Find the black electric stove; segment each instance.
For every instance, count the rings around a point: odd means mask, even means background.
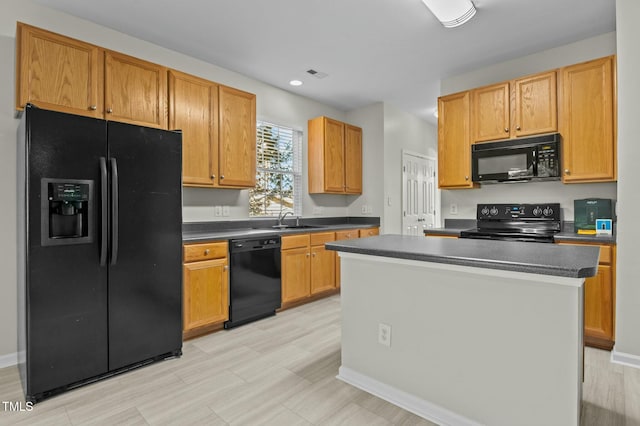
[[[548,203],[546,204],[477,204],[477,228],[461,231],[460,238],[519,241],[549,243],[554,243],[553,236],[561,230],[560,203]]]

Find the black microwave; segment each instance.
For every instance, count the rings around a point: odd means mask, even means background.
[[[555,180],[560,180],[560,133],[545,135],[514,140],[472,144],[472,178],[473,182],[486,183]]]

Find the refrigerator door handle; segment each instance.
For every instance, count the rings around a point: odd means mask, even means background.
[[[118,251],[118,230],[119,226],[118,221],[118,200],[119,196],[118,181],[118,172],[116,158],[110,158],[111,170],[111,216],[112,224],[111,229],[112,233],[111,238],[111,265],[115,265],[117,263]]]
[[[101,236],[100,259],[100,266],[106,266],[107,261],[108,225],[107,218],[108,220],[108,183],[106,159],[105,157],[100,157],[101,185]]]

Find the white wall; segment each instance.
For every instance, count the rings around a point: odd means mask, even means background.
[[[306,170],[306,136],[307,120],[316,116],[325,115],[345,121],[345,113],[336,109],[273,87],[247,77],[83,20],[37,5],[30,0],[3,0],[0,18],[0,57],[4,58],[0,65],[0,79],[3,83],[0,88],[0,190],[4,194],[6,208],[0,209],[0,270],[2,274],[0,285],[0,365],[3,361],[3,355],[16,353],[16,225],[15,201],[16,197],[16,133],[18,122],[14,117],[15,55],[15,37],[16,21],[20,21],[173,68],[256,94],[258,118],[304,130],[303,170]],[[218,219],[248,218],[248,190],[214,190],[194,188],[187,188],[184,192],[183,217],[185,221],[208,221]],[[303,172],[303,215],[310,216],[317,205],[321,207],[323,216],[342,216],[347,214],[348,197],[337,195],[307,195],[307,175]],[[214,218],[213,205],[230,205],[231,217]]]
[[[487,202],[491,203],[510,202],[523,203],[556,202],[561,203],[565,220],[573,220],[573,200],[590,197],[609,198],[616,199],[616,183],[580,184],[563,184],[559,182],[542,182],[536,183],[485,185],[473,190],[442,190],[442,218],[458,218],[475,219],[476,204]],[[443,79],[441,83],[441,95],[449,94],[519,77],[597,58],[616,53],[616,34],[613,32],[497,64],[457,76]],[[459,214],[455,215],[450,213],[450,204],[457,204]]]
[[[392,105],[384,103],[384,201],[383,229],[385,233],[402,234],[402,149],[437,158],[437,130],[435,126],[417,117],[402,111]]]
[[[362,206],[371,206],[372,212],[366,215],[381,217],[381,224],[383,224],[382,218],[384,214],[383,199],[384,193],[382,189],[384,185],[384,104],[380,102],[362,108],[350,111],[346,115],[346,121],[363,129],[363,155],[362,160],[363,184],[363,192],[361,196],[349,196],[347,215],[352,216],[362,216]]]
[[[640,97],[640,82],[638,78],[640,70],[640,51],[636,42],[640,39],[640,27],[637,20],[640,16],[640,3],[636,0],[616,0],[618,61],[618,171],[619,180],[618,187],[618,228],[616,322],[616,342],[613,355],[627,354],[632,356],[637,366],[640,367],[640,261],[640,251],[638,244],[640,240],[640,229],[637,225],[640,198],[638,194],[638,160],[640,156],[640,146],[637,139],[640,134],[640,120],[638,120],[638,106],[637,102]]]

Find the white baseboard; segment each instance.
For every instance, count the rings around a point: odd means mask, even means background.
[[[611,353],[611,362],[628,366],[640,369],[640,356],[616,351],[615,346]]]
[[[11,353],[4,355],[0,355],[0,369],[16,365],[18,361],[18,354],[16,353]]]
[[[351,385],[367,392],[419,416],[443,426],[478,426],[481,424],[430,402],[417,397],[394,387],[378,381],[344,366],[340,366],[337,378]]]

